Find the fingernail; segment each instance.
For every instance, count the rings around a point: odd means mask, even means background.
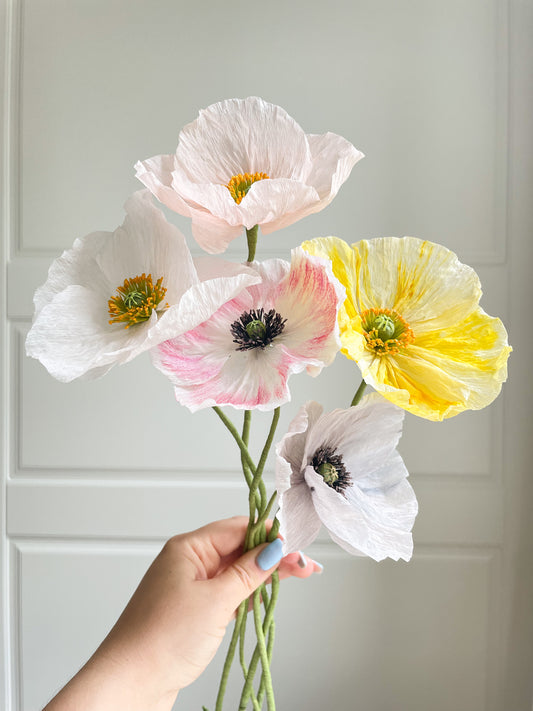
[[[264,571],[268,570],[278,563],[281,559],[283,554],[282,550],[283,544],[281,538],[277,538],[259,552],[256,559],[257,565]]]
[[[323,565],[314,560],[312,561],[317,567],[318,565],[319,570],[316,571],[315,574],[322,574],[324,569]]]
[[[307,564],[307,560],[304,554],[300,551],[298,551],[300,557],[298,561],[298,564],[301,569],[306,568]]]

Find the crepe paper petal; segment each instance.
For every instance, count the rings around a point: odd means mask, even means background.
[[[221,253],[244,230],[259,224],[264,235],[280,229],[324,208],[332,201],[354,166],[364,156],[349,141],[333,133],[320,135],[308,134],[280,107],[254,96],[244,99],[230,99],[212,105],[201,111],[197,119],[184,127],[180,134],[175,155],[163,155],[136,162],[136,176],[167,207],[192,219],[192,234],[203,249],[211,253]],[[247,182],[242,192],[235,196],[228,188],[239,175]]]
[[[284,555],[308,547],[316,538],[320,531],[322,524],[314,505],[314,497],[305,481],[288,489],[283,495],[284,507],[277,515],[280,522],[280,531],[284,541]]]
[[[193,328],[216,312],[220,306],[233,298],[243,289],[259,281],[259,276],[250,268],[219,260],[216,274],[202,261],[198,272],[182,234],[166,221],[161,211],[154,207],[149,191],[143,190],[134,194],[125,204],[126,217],[123,224],[112,233],[98,232],[79,239],[51,265],[46,283],[36,291],[34,320],[26,340],[27,354],[39,360],[53,376],[65,383],[81,377],[92,378],[100,377],[116,364],[125,363],[163,341]]]
[[[307,369],[313,376],[333,360],[339,348],[337,318],[338,309],[344,298],[344,290],[333,276],[329,262],[306,254],[302,249],[292,251],[291,265],[280,258],[250,264],[262,281],[242,291],[235,298],[221,306],[211,317],[180,336],[162,343],[152,353],[154,364],[174,383],[177,400],[192,411],[207,407],[229,405],[239,409],[270,410],[291,399],[287,381],[291,375]]]
[[[473,269],[461,263],[455,254],[443,246],[411,237],[363,240],[350,246],[335,236],[306,241],[301,246],[311,254],[330,258],[335,275],[346,289],[347,298],[339,313],[340,336],[343,354],[357,363],[366,382],[392,402],[414,414],[432,420],[442,420],[469,409],[476,410],[489,405],[498,395],[507,376],[507,359],[511,351],[504,326],[498,318],[488,316],[478,304],[482,293],[479,278]]]
[[[396,448],[401,434],[404,412],[375,393],[363,398],[357,406],[324,414],[320,405],[311,401],[302,407],[292,422],[287,433],[276,446],[276,486],[279,497],[280,533],[284,540],[284,554],[292,552],[308,545],[318,534],[318,522],[325,527],[333,540],[351,554],[368,556],[378,561],[386,558],[410,560],[413,548],[411,532],[418,509],[415,493],[407,481],[408,472]]]

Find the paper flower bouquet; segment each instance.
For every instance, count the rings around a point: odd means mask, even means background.
[[[413,547],[411,532],[418,508],[405,464],[397,450],[405,411],[435,421],[487,406],[500,393],[510,350],[503,324],[480,309],[481,285],[475,272],[445,247],[412,237],[363,240],[350,245],[335,236],[311,239],[292,251],[291,259],[256,260],[256,250],[264,236],[328,206],[362,154],[338,134],[309,135],[281,108],[254,97],[243,100],[228,100],[210,106],[181,131],[176,152],[137,162],[137,176],[147,188],[132,195],[125,205],[126,219],[114,232],[96,232],[75,241],[51,266],[46,283],[35,292],[35,317],[26,342],[27,352],[60,381],[98,377],[149,349],[154,364],[172,383],[177,401],[191,410],[212,407],[239,447],[243,474],[249,489],[249,521],[245,550],[281,535],[285,554],[303,549],[315,540],[322,525],[336,543],[353,555],[410,560]],[[220,711],[232,662],[238,653],[244,681],[238,709],[276,708],[270,669],[273,647],[274,609],[280,589],[276,573],[269,584],[256,591],[251,602],[257,643],[251,657],[246,660],[243,644],[249,601],[238,609],[215,708]],[[268,495],[262,474],[275,438],[281,406],[290,400],[289,379],[300,372],[315,376],[334,360],[339,350],[361,370],[362,381],[351,403],[339,403],[341,409],[326,413],[317,402],[305,402],[275,447],[276,490]],[[214,256],[192,257],[183,236],[155,205],[152,196],[174,211],[191,218],[193,237],[210,256],[224,251],[231,242],[246,233],[248,254],[245,263],[237,264]],[[248,449],[252,410],[273,411],[272,424],[259,460],[254,461]],[[244,412],[238,429],[223,406]],[[362,396],[367,383],[376,392]]]

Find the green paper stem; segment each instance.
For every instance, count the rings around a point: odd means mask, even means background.
[[[242,433],[242,441],[246,448],[248,448],[249,438],[251,423],[251,417],[252,413],[250,410],[246,410],[244,413]],[[241,450],[241,464],[243,473],[247,482],[248,486],[250,486],[252,475],[249,468],[245,456]]]
[[[261,497],[261,506],[263,510],[267,504],[266,499],[266,488],[262,477],[264,468],[271,448],[280,417],[280,407],[277,407],[274,411],[270,429],[264,446],[261,455],[254,478],[252,482],[252,486],[259,486]]]
[[[248,487],[251,486],[256,470],[255,465],[250,455],[247,447],[232,422],[218,406],[214,406],[213,409],[222,421],[236,442],[241,452],[241,462],[244,461],[246,466],[242,467],[243,471]],[[258,506],[260,497],[257,493]]]
[[[268,630],[267,651],[268,659],[271,664],[274,643],[275,635],[275,623],[273,619]],[[265,691],[265,681],[263,677],[262,677],[257,697],[257,701],[260,707],[262,703]]]
[[[258,234],[258,225],[256,225],[250,229],[246,229],[247,242],[248,246],[248,255],[247,262],[253,262],[255,258]]]
[[[366,387],[366,383],[363,379],[355,394],[351,403],[351,406],[354,406],[358,404],[361,399]]]
[[[247,466],[252,474],[255,476],[256,470],[254,463],[249,453],[246,445],[243,441],[237,430],[231,421],[218,406],[214,406],[213,409],[222,421],[232,435],[244,458]],[[247,478],[247,483],[251,484],[251,479],[249,483]]]
[[[263,625],[261,621],[261,607],[260,590],[256,590],[253,594],[253,609],[258,649],[262,667],[262,678],[263,679],[268,711],[275,711],[275,703],[267,649]]]
[[[266,499],[266,489],[262,477],[265,464],[274,438],[280,415],[280,406],[274,410],[270,429],[265,444],[262,451],[261,457],[249,486],[249,520],[246,538],[246,550],[249,550],[259,544],[267,540],[266,532],[264,528],[264,523],[259,523],[262,515],[267,506]],[[256,506],[258,515],[257,521],[255,514]],[[256,503],[259,496],[260,504]]]
[[[243,620],[246,616],[248,604],[248,600],[244,600],[239,606],[232,636],[224,664],[216,702],[215,711],[222,711],[222,707],[228,679],[235,652],[236,647],[240,634],[241,625]]]
[[[246,620],[241,626],[239,636],[239,655],[240,663],[243,673],[245,680],[248,675],[248,668],[246,664],[245,657],[245,642],[246,624]],[[245,601],[248,607],[248,600]]]
[[[243,688],[239,707],[239,711],[244,711],[253,691],[253,681],[259,661],[261,657],[258,643],[255,648],[251,659],[246,678],[245,684]],[[264,635],[268,633],[274,621],[274,611],[279,593],[279,575],[276,570],[272,575],[272,595],[267,607],[263,624],[263,629]],[[264,687],[267,682],[262,677],[262,686]]]
[[[225,660],[217,698],[215,711],[221,711],[231,668],[237,648],[239,646],[239,659],[245,681],[241,696],[239,710],[244,711],[251,700],[254,711],[261,711],[263,698],[266,697],[267,711],[275,711],[275,703],[270,668],[274,639],[274,609],[279,591],[279,576],[276,571],[272,575],[271,594],[269,595],[266,584],[262,584],[251,596],[256,634],[256,644],[249,666],[245,661],[245,635],[249,600],[244,601],[239,607],[235,624]],[[244,549],[248,550],[265,541],[272,541],[278,536],[279,522],[275,517],[270,533],[266,533],[266,521],[276,500],[276,491],[267,501],[267,493],[263,478],[263,473],[274,438],[280,415],[280,407],[274,410],[270,429],[257,466],[255,465],[248,449],[251,425],[251,411],[245,411],[241,435],[231,421],[219,407],[213,407],[215,411],[234,439],[240,449],[242,470],[249,489],[249,518]],[[259,662],[261,662],[261,678],[257,697],[254,691],[254,680]],[[261,601],[264,606],[264,618],[261,622]]]
[[[255,536],[256,534],[265,523],[268,516],[277,497],[277,492],[275,491],[272,495],[268,503],[262,513],[253,526],[252,529],[251,535]],[[270,538],[267,540],[274,540],[273,538],[271,539]]]
[[[255,476],[259,479],[262,475],[263,471],[273,440],[277,426],[279,421],[280,413],[280,407],[277,407],[274,411],[270,429],[259,462]]]

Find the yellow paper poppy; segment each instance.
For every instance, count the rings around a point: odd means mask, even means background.
[[[442,420],[468,409],[481,409],[494,401],[507,377],[507,361],[511,348],[508,344],[506,331],[500,319],[489,316],[478,306],[482,291],[476,271],[460,262],[455,254],[443,246],[411,237],[363,240],[350,246],[335,236],[305,241],[302,246],[309,254],[330,258],[335,275],[345,287],[347,296],[339,315],[341,351],[359,365],[364,381],[391,401],[410,412],[431,420]]]

